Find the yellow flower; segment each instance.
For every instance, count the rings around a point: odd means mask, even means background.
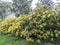
[[[57,38],[58,36],[58,34],[54,34],[56,35]]]
[[[47,16],[43,15],[42,18],[45,18]]]
[[[50,35],[53,36],[53,34]]]
[[[46,15],[49,17],[50,17],[51,14]]]
[[[60,35],[60,31],[58,31],[59,36]]]
[[[26,41],[29,41],[28,37],[27,39],[26,37]]]
[[[47,35],[50,35],[50,33],[51,32],[47,31]]]
[[[37,42],[40,43],[40,40],[38,38]]]
[[[43,23],[44,27],[46,24],[47,23]]]
[[[20,35],[21,37],[23,36],[21,35]]]
[[[57,32],[57,30],[54,31]]]
[[[40,25],[41,29],[43,26],[44,25]]]
[[[18,36],[19,34],[19,32],[16,32],[15,36]]]
[[[51,38],[51,41],[53,41],[53,38]]]
[[[33,42],[35,41],[31,38],[29,38],[29,41]]]
[[[38,35],[41,40],[42,36],[40,35]]]
[[[43,38],[46,39],[46,36],[43,35]]]
[[[53,25],[53,23],[50,24]]]
[[[45,13],[49,13],[46,9]]]
[[[28,37],[29,38],[26,38],[27,41],[34,42],[34,40],[33,39]]]
[[[57,23],[58,26],[60,23]]]
[[[40,31],[41,34],[43,34],[43,31]]]

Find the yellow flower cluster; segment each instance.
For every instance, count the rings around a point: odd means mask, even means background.
[[[41,5],[37,8],[34,11],[30,12],[28,15],[25,15],[24,14],[18,17],[18,18],[11,18],[11,19],[7,19],[3,21],[0,23],[0,32],[5,34],[11,34],[15,36],[19,36],[19,37],[25,38],[27,41],[31,41],[31,42],[37,41],[39,43],[41,42],[41,40],[50,40],[53,41],[55,38],[59,38],[60,37],[60,15],[59,14],[60,14],[59,10],[57,9],[57,11],[52,11],[52,9],[50,8],[45,7],[44,5]],[[58,12],[57,12],[58,11]]]

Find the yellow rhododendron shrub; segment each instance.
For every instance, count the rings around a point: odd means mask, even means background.
[[[49,40],[54,41],[55,39],[59,39],[60,35],[60,9],[58,6],[56,10],[52,10],[52,8],[50,7],[46,7],[43,5],[39,5],[41,6],[37,6],[39,7],[37,8],[31,12],[27,15],[23,15],[25,14],[19,16],[18,18],[10,19],[5,20],[1,22],[0,28],[0,32],[6,34],[12,34],[12,35],[24,38],[28,41],[35,42],[33,41],[41,42],[42,40],[46,40],[51,41]]]

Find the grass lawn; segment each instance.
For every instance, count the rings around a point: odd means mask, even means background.
[[[37,42],[31,43],[30,41],[30,43],[24,40],[25,39],[21,39],[17,40],[16,38],[10,36],[4,35],[0,35],[0,45],[60,45],[60,43],[56,42],[57,43],[46,43],[48,42],[36,43]]]

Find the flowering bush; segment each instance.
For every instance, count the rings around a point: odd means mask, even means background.
[[[60,10],[58,10],[59,8],[56,9],[56,11],[54,11],[50,8],[52,7],[46,7],[43,5],[42,5],[40,6],[36,9],[31,12],[27,15],[21,15],[19,18],[9,19],[1,22],[0,28],[0,32],[6,34],[11,34],[15,36],[23,37],[24,38],[28,41],[33,41],[31,42],[35,41],[39,42],[43,40],[51,40],[52,41],[59,38],[60,36],[60,14],[59,16],[60,12],[59,14]]]

